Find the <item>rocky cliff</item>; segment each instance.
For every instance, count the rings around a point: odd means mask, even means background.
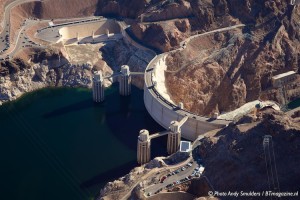
[[[105,43],[107,44],[82,45],[63,48],[58,45],[55,47],[43,50],[34,49],[18,53],[21,56],[9,61],[8,60],[0,62],[0,102],[10,101],[15,99],[27,92],[46,87],[91,87],[92,81],[92,74],[94,70],[101,70],[106,75],[110,75],[115,71],[119,71],[122,65],[129,65],[131,71],[138,72],[143,72],[150,61],[154,56],[151,52],[140,50],[127,43],[122,40]],[[143,89],[143,76],[136,76],[132,78],[133,85]],[[106,87],[112,84],[111,80],[106,79],[104,83]],[[84,51],[86,54],[82,54]],[[29,60],[28,62],[24,60]]]
[[[107,65],[112,68],[113,71],[120,71],[121,66],[123,65],[127,65],[129,66],[131,71],[134,72],[144,72],[148,64],[155,55],[152,52],[139,49],[129,44],[123,40],[118,40],[120,41],[113,41],[108,43],[101,48],[100,49],[101,55],[102,53],[103,60],[106,64]],[[136,86],[140,88],[143,88],[144,84],[144,77],[142,76],[133,76],[132,79],[132,83]]]
[[[232,200],[232,196],[222,196],[208,197],[208,191],[214,190],[220,192],[237,191],[240,195],[240,191],[249,192],[253,191],[261,194],[256,199],[267,199],[267,197],[262,195],[262,191],[276,191],[268,178],[268,169],[270,181],[272,181],[271,177],[270,168],[266,169],[266,161],[265,157],[269,151],[264,148],[263,142],[266,135],[270,138],[270,152],[273,158],[273,150],[275,160],[272,165],[274,171],[276,164],[276,169],[273,173],[274,180],[279,187],[281,192],[295,192],[299,191],[299,172],[298,167],[300,163],[300,130],[299,117],[292,118],[284,113],[276,111],[270,108],[266,108],[260,111],[260,118],[255,118],[251,115],[245,116],[221,130],[206,133],[200,144],[200,148],[196,148],[194,153],[201,155],[201,161],[205,168],[203,175],[200,179],[192,179],[191,181],[173,188],[173,192],[178,191],[190,194],[194,197],[189,199],[219,199]],[[155,158],[146,165],[136,168],[123,177],[115,181],[108,183],[101,191],[98,199],[118,199],[122,197],[126,199],[145,199],[142,189],[158,181],[158,178],[169,172],[164,169],[166,159]],[[153,199],[162,199],[166,193],[159,193],[151,197]],[[175,194],[173,198],[186,199],[187,196]],[[281,197],[289,200],[298,199],[298,197]],[[254,199],[253,197],[242,197],[240,196],[236,199]],[[168,192],[170,195],[168,199],[172,197],[172,190]]]
[[[300,163],[299,155],[300,151],[300,130],[299,121],[291,118],[284,114],[271,109],[263,111],[262,118],[257,121],[249,121],[250,117],[244,118],[236,124],[231,125],[219,132],[210,136],[206,137],[203,141],[199,152],[203,158],[205,169],[204,174],[211,183],[216,191],[251,191],[260,192],[268,190],[274,190],[272,182],[272,175],[275,179],[275,185],[279,184],[280,191],[284,192],[288,191],[293,192],[299,191],[299,172],[298,167]],[[273,176],[269,169],[269,176],[266,166],[265,154],[269,152],[266,148],[264,152],[263,140],[266,135],[271,136],[270,151],[272,156],[274,150],[275,163],[272,164],[273,168]],[[282,197],[282,199],[296,199],[299,197]],[[254,199],[267,199],[264,195]],[[269,188],[268,175],[270,179],[271,188]],[[222,197],[222,199],[230,199],[233,197]],[[244,198],[240,197],[239,199],[252,199],[250,198]],[[275,164],[277,171],[274,170]],[[251,123],[245,123],[246,120]]]
[[[48,58],[39,63],[31,64],[32,65],[26,64],[22,67],[24,65],[17,65],[14,63],[22,62],[18,59],[1,63],[0,69],[5,72],[10,72],[8,75],[0,76],[0,86],[1,90],[0,97],[0,104],[6,101],[14,100],[23,94],[34,90],[46,87],[54,87],[58,86],[69,87],[91,87],[92,71],[93,66],[89,64],[73,65],[66,61],[59,61]],[[57,66],[50,63],[54,61],[59,64]]]
[[[262,99],[269,99],[281,102],[281,96],[278,90],[272,88],[271,80],[272,76],[291,70],[298,72],[300,67],[299,60],[299,29],[296,28],[300,13],[299,7],[292,7],[285,2],[280,1],[276,2],[272,1],[246,1],[238,3],[233,1],[214,1],[214,8],[211,10],[214,14],[214,20],[218,21],[218,17],[230,15],[231,17],[248,24],[243,30],[233,30],[220,33],[212,34],[208,36],[196,38],[190,41],[186,49],[172,54],[168,58],[168,68],[170,73],[166,72],[167,82],[167,87],[174,103],[183,102],[186,108],[191,111],[200,114],[209,115],[215,112],[226,112],[236,108],[242,105],[246,102],[261,98]],[[297,88],[300,80],[298,79],[290,84],[291,90]]]

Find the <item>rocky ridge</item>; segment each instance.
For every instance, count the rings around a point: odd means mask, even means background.
[[[275,159],[277,170],[280,191],[285,191],[294,192],[299,191],[299,170],[297,170],[299,165],[300,135],[299,117],[292,118],[284,113],[276,111],[269,108],[262,110],[259,118],[249,115],[243,117],[222,130],[209,132],[205,134],[200,146],[195,153],[199,154],[205,167],[204,173],[202,178],[196,179],[174,188],[168,192],[171,196],[165,196],[165,193],[154,195],[151,199],[159,199],[164,197],[170,199],[174,198],[177,193],[172,196],[172,192],[181,192],[190,194],[195,197],[189,199],[219,199],[217,195],[215,198],[207,197],[207,192],[211,190],[211,186],[217,191],[222,192],[235,191],[242,192],[240,191],[249,192],[254,191],[262,194],[263,191],[268,191],[269,187],[263,144],[264,136],[268,135],[272,137]],[[159,177],[170,171],[164,171],[165,162],[168,159],[155,158],[146,165],[133,169],[130,173],[112,182],[109,182],[101,191],[98,199],[118,199],[129,193],[128,199],[145,199],[140,190],[150,184],[157,182]],[[238,196],[239,199],[252,199],[252,198]],[[282,197],[282,199],[297,199],[297,197],[290,197],[286,198]],[[265,195],[254,199],[266,199]],[[232,197],[219,197],[222,199],[232,199]],[[184,199],[188,196],[177,195],[183,197],[177,199]],[[134,186],[134,189],[130,193],[129,188]]]
[[[63,65],[59,67],[53,67],[49,66],[46,62],[41,62],[43,63],[34,64],[33,67],[23,70],[17,72],[8,76],[0,77],[0,86],[1,90],[0,97],[0,102],[4,102],[14,100],[19,97],[23,94],[31,91],[46,87],[55,87],[59,86],[66,87],[91,87],[91,82],[92,72],[91,74],[92,67],[90,64],[78,65],[73,65],[69,63]]]
[[[230,15],[245,23],[250,23],[254,26],[247,26],[241,31],[230,31],[193,39],[185,50],[169,55],[168,60],[168,70],[175,73],[166,73],[167,80],[166,84],[172,99],[176,103],[183,102],[186,109],[201,115],[210,115],[216,112],[220,113],[227,112],[243,105],[244,103],[258,99],[268,99],[282,103],[282,96],[277,88],[272,88],[271,78],[275,75],[291,70],[299,72],[299,30],[297,28],[296,22],[300,15],[299,7],[292,7],[284,2],[269,2],[247,1],[244,3],[236,3],[240,9],[233,8],[234,1],[213,1],[215,6],[212,11],[218,22],[218,15],[223,16]],[[288,94],[291,99],[299,96],[299,90],[297,90],[299,83],[299,78],[288,86]],[[185,70],[179,70],[175,68],[179,63]],[[255,14],[248,10],[256,10]]]
[[[42,51],[37,51],[32,55],[29,63],[17,58],[11,61],[3,61],[0,65],[0,102],[2,103],[7,101],[14,100],[27,92],[46,87],[82,87],[91,88],[92,84],[92,73],[96,70],[102,70],[106,76],[116,71],[120,70],[121,65],[128,64],[131,71],[144,71],[148,62],[155,56],[150,53],[139,50],[123,41],[122,39],[121,41],[110,42],[101,47],[98,54],[101,58],[97,58],[96,62],[90,62],[87,57],[86,62],[77,63],[73,63],[70,59],[67,52],[62,48],[58,48]],[[140,88],[143,88],[143,76],[138,76],[133,78],[133,84]],[[108,78],[104,83],[106,87],[110,86],[112,83]]]
[[[273,147],[280,191],[289,191],[294,192],[299,190],[299,170],[297,170],[299,164],[300,138],[300,131],[299,120],[291,118],[283,113],[269,109],[262,111],[262,117],[257,121],[251,116],[245,117],[235,124],[230,125],[217,133],[206,137],[203,141],[199,152],[203,159],[205,167],[204,175],[208,178],[216,191],[253,191],[260,192],[269,190],[269,185],[264,153],[263,142],[264,136],[268,135],[272,137],[271,142],[273,143]],[[284,199],[297,199],[297,197],[291,197],[283,198]],[[264,199],[267,197],[264,196],[257,199]],[[230,199],[228,196],[221,199]],[[251,199],[245,198],[239,197],[242,199]]]

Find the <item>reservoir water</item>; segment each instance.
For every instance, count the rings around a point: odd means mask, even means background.
[[[105,91],[106,101],[101,104],[94,104],[91,99],[92,95],[90,89],[70,89],[65,88],[55,89],[44,89],[27,94],[17,100],[0,106],[0,178],[0,198],[4,200],[85,200],[92,199],[107,182],[124,175],[137,165],[136,160],[136,153],[137,137],[140,129],[146,128],[152,133],[163,129],[150,117],[145,108],[143,101],[143,91],[134,87],[130,97],[119,97],[117,85],[115,85]],[[166,154],[166,136],[152,141],[152,157]]]
[[[297,99],[289,103],[288,106],[289,109],[294,109],[298,107],[300,107],[300,98]]]

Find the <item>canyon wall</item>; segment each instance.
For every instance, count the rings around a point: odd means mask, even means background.
[[[220,1],[218,1],[217,12],[220,15],[231,15],[246,23],[253,23],[253,26],[248,26],[241,30],[230,31],[222,33],[218,33],[208,36],[196,38],[190,41],[186,49],[180,51],[172,54],[168,58],[168,70],[166,73],[167,87],[174,103],[183,102],[186,108],[190,111],[205,115],[211,115],[215,112],[221,113],[230,111],[244,104],[244,103],[258,99],[270,99],[281,103],[282,96],[277,88],[272,88],[271,80],[272,76],[292,70],[298,72],[300,67],[299,58],[299,29],[295,28],[300,15],[300,11],[299,7],[292,8],[284,2],[268,2],[248,1],[248,9],[256,10],[256,14],[245,12],[246,18],[242,19],[243,12],[238,11],[230,6],[233,1],[223,2],[223,12],[220,11]],[[290,84],[291,90],[296,89],[299,85],[299,78]],[[243,9],[244,3],[237,4],[242,7]]]

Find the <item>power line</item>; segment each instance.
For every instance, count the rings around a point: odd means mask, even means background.
[[[269,190],[278,191],[280,191],[278,176],[274,150],[272,136],[270,135],[265,135],[263,141],[263,145],[265,158],[266,170],[267,170],[268,182]],[[271,198],[272,200],[272,197]]]

